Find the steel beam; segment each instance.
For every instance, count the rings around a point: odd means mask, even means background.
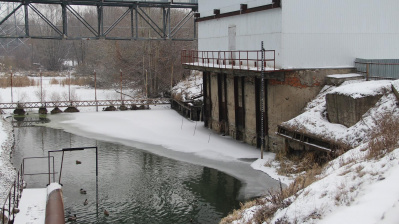
[[[23,38],[46,39],[66,39],[70,40],[85,39],[102,39],[135,40],[143,40],[166,39],[191,41],[196,39],[196,25],[193,21],[194,30],[194,34],[193,38],[184,38],[174,39],[175,34],[189,21],[193,18],[193,13],[198,7],[196,3],[191,3],[191,1],[175,3],[171,0],[166,2],[161,2],[157,0],[141,2],[142,1],[128,0],[121,1],[115,0],[25,0],[0,0],[0,3],[19,3],[21,4],[0,21],[0,26],[19,10],[23,5],[25,15],[24,24],[24,28],[25,35],[7,33],[4,29],[2,34],[0,34],[0,38]],[[41,18],[49,26],[55,31],[56,35],[47,36],[37,35],[32,37],[29,25],[29,19],[31,15],[29,8]],[[34,4],[51,4],[60,5],[62,10],[62,29],[57,26],[56,22],[49,19],[34,6]],[[84,26],[94,35],[85,37],[79,36],[70,36],[68,32],[68,10]],[[92,27],[71,5],[80,6],[93,6],[97,7],[97,28]],[[106,30],[104,30],[104,7],[127,7],[127,10]],[[113,37],[107,37],[111,32],[130,12],[130,32],[125,37],[121,36]],[[187,15],[173,27],[171,23],[171,9],[192,9]],[[157,34],[156,37],[139,37],[139,20],[138,16]],[[160,8],[162,12],[162,21],[155,20],[155,18],[145,12],[142,8]]]

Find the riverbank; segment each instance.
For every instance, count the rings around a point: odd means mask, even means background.
[[[352,223],[373,224],[377,223],[394,224],[399,223],[399,124],[398,120],[399,116],[398,100],[392,89],[392,85],[399,85],[398,81],[349,81],[344,83],[339,87],[326,85],[316,98],[309,103],[302,114],[284,123],[293,126],[298,130],[333,139],[346,145],[342,150],[341,155],[320,167],[316,167],[304,172],[296,179],[294,183],[283,190],[249,203],[222,220],[222,224],[233,223],[306,223],[310,224],[319,223],[331,224],[340,223]],[[326,115],[326,94],[334,92],[347,96],[358,97],[373,95],[381,95],[380,100],[362,116],[361,120],[351,127],[330,123]]]
[[[14,139],[13,130],[12,126],[10,122],[6,120],[6,115],[1,116],[0,129],[0,146],[1,144],[0,153],[0,206],[3,205],[8,195],[8,192],[16,177],[16,172],[10,160],[11,158],[11,153],[14,143]]]
[[[238,142],[230,137],[218,135],[203,126],[203,122],[194,122],[181,117],[178,113],[170,108],[170,106],[153,106],[150,110],[103,112],[87,112],[81,113],[49,115],[51,122],[44,125],[48,127],[62,129],[66,131],[77,135],[99,140],[118,143],[138,148],[166,157],[177,160],[183,161],[216,169],[235,177],[246,183],[240,194],[242,198],[250,198],[268,193],[264,187],[265,183],[261,183],[260,180],[248,178],[248,172],[255,172],[251,166],[252,163],[260,158],[260,150],[246,144]],[[270,187],[274,188],[278,187],[278,176],[272,176],[276,181],[270,183]],[[274,153],[264,153],[265,159],[273,159],[275,155]]]

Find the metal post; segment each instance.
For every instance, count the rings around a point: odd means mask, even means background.
[[[367,63],[366,64],[366,81],[369,81],[369,65],[371,64]]]
[[[13,207],[15,207],[15,200],[16,186],[16,181],[14,181],[14,185],[12,186],[14,186],[13,195]],[[15,218],[15,214],[13,210],[13,221]]]
[[[71,98],[71,92],[70,88],[71,84],[71,75],[69,71],[69,101],[72,107]]]
[[[99,201],[98,198],[98,148],[97,146],[95,147],[96,151],[96,204],[97,216],[98,214]]]
[[[11,101],[13,104],[13,89],[12,91],[13,87],[13,74],[11,69]]]
[[[61,186],[61,178],[63,165],[64,153],[64,151],[62,151],[62,156],[61,165],[59,179],[59,183]]]
[[[43,105],[43,95],[42,80],[42,73],[40,69],[40,78],[41,92],[41,102]]]
[[[97,100],[96,87],[96,72],[94,69],[94,74],[95,88],[95,96],[96,108],[96,112],[98,112],[98,104]]]
[[[54,157],[52,157],[53,159],[53,165],[52,163],[53,169],[53,182],[55,182],[55,168],[54,170],[55,164]]]
[[[120,70],[120,87],[121,101],[121,102],[123,106],[123,102],[122,87],[122,70]]]
[[[20,206],[19,205],[19,201],[20,189],[21,184],[20,186],[20,172],[22,171],[19,171],[17,175],[17,189],[18,187],[17,192],[17,200],[16,207]]]
[[[174,66],[172,61],[171,70],[171,83],[170,87],[172,90],[173,86],[173,72]]]
[[[146,98],[148,98],[148,72],[146,68],[145,72],[146,70],[145,86],[146,84]]]
[[[62,21],[63,33],[63,37],[61,38],[67,38],[68,32],[68,22],[67,13],[66,4],[64,3],[61,4],[62,10]]]
[[[50,186],[51,180],[50,178],[51,178],[50,174],[51,176],[50,172],[51,174],[50,161],[50,152],[48,152],[48,181],[49,179],[48,183]]]
[[[261,98],[260,96],[261,102],[261,159],[263,159],[264,145],[264,106],[265,106],[264,103],[264,53],[263,40],[261,43],[261,82]]]
[[[24,5],[25,17],[25,36],[28,37],[29,35],[29,23],[28,4],[25,3]]]

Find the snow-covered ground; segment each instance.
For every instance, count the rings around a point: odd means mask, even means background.
[[[353,149],[334,160],[330,162],[319,176],[320,180],[310,185],[290,198],[291,204],[276,213],[272,223],[283,220],[295,223],[399,223],[399,149],[394,150],[378,160],[366,159],[366,145],[370,131],[375,125],[375,117],[387,110],[399,115],[396,105],[397,100],[390,89],[390,81],[363,82],[351,81],[340,87],[326,86],[315,100],[309,103],[305,113],[294,120],[288,121],[296,124],[303,123],[303,127],[311,129],[322,134],[331,135],[333,139],[341,138],[354,145]],[[167,107],[155,106],[151,110],[141,111],[95,112],[95,108],[89,108],[84,113],[49,115],[52,121],[49,126],[57,128],[62,128],[69,132],[84,136],[102,140],[114,141],[130,145],[135,144],[142,149],[144,144],[154,153],[194,163],[199,163],[228,172],[228,164],[238,162],[243,158],[250,158],[255,159],[260,157],[260,151],[250,146],[236,141],[228,137],[220,136],[205,128],[201,122],[191,122],[181,117],[174,111]],[[364,88],[368,89],[371,85],[374,89],[371,94],[381,91],[385,94],[372,110],[368,112],[359,123],[349,128],[339,125],[329,123],[325,117],[325,94],[334,91],[341,91],[350,94],[347,90],[356,89],[360,91]],[[268,168],[262,165],[275,157],[270,152],[263,161],[259,159],[252,164],[253,168],[267,172],[276,179],[280,179],[286,183],[291,181],[278,176],[273,168]],[[95,97],[92,89],[75,87],[76,94],[80,97]],[[39,87],[27,87],[14,91],[26,92],[32,99],[38,95],[33,93]],[[243,218],[235,223],[244,223],[258,208],[254,207],[247,210]],[[45,90],[67,91],[67,87],[53,86],[48,85]],[[11,89],[0,89],[3,102],[8,100],[7,96]],[[3,142],[7,142],[9,131],[0,132],[0,136]],[[236,177],[245,179],[245,173],[235,173]],[[104,98],[108,94],[118,94],[112,90],[104,92]],[[2,150],[1,159],[10,152]],[[0,186],[4,185],[3,179],[0,179]]]
[[[187,79],[180,82],[172,88],[172,94],[175,98],[179,98],[180,97],[183,102],[187,100],[194,98],[192,97],[197,97],[202,91],[202,86],[203,78],[202,73],[198,72],[193,72]],[[202,100],[202,96],[200,99]]]
[[[14,139],[12,127],[11,123],[5,120],[7,116],[1,116],[0,135],[0,146],[1,144],[0,153],[0,206],[2,206],[7,196],[11,186],[16,176],[16,172],[13,167],[11,163],[11,155],[10,155],[14,143]]]
[[[399,148],[387,153],[381,158],[370,158],[368,154],[371,131],[376,128],[379,117],[386,113],[392,114],[395,120],[399,118],[399,109],[397,105],[397,100],[391,89],[391,84],[397,85],[399,81],[347,81],[339,87],[325,86],[318,96],[307,106],[304,113],[293,119],[283,124],[289,126],[321,136],[327,136],[331,140],[342,141],[353,148],[327,164],[323,169],[317,181],[285,200],[286,206],[282,206],[274,215],[269,223],[321,223],[325,224],[346,223],[353,223],[372,224],[376,223],[395,224],[399,223]],[[342,125],[329,123],[325,113],[326,109],[325,94],[333,92],[349,95],[355,98],[368,95],[384,94],[374,107],[369,110],[357,124],[348,128]],[[263,206],[257,205],[244,210],[241,216],[234,223],[246,223],[253,218],[255,214]],[[257,167],[265,168],[257,163]]]
[[[52,183],[46,188],[40,188],[24,189],[22,193],[22,197],[19,206],[20,211],[16,216],[15,221],[14,219],[14,224],[23,224],[44,223],[45,221],[46,205],[48,196],[55,190],[61,189],[61,185],[57,183]]]

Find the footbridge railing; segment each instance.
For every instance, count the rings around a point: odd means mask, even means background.
[[[0,109],[35,108],[40,108],[71,107],[82,107],[105,106],[121,106],[123,105],[128,106],[137,105],[135,106],[146,105],[155,105],[170,104],[170,98],[155,98],[153,99],[144,99],[122,100],[100,100],[94,101],[96,100],[90,101],[60,101],[38,102],[26,102],[4,103],[0,103]]]

